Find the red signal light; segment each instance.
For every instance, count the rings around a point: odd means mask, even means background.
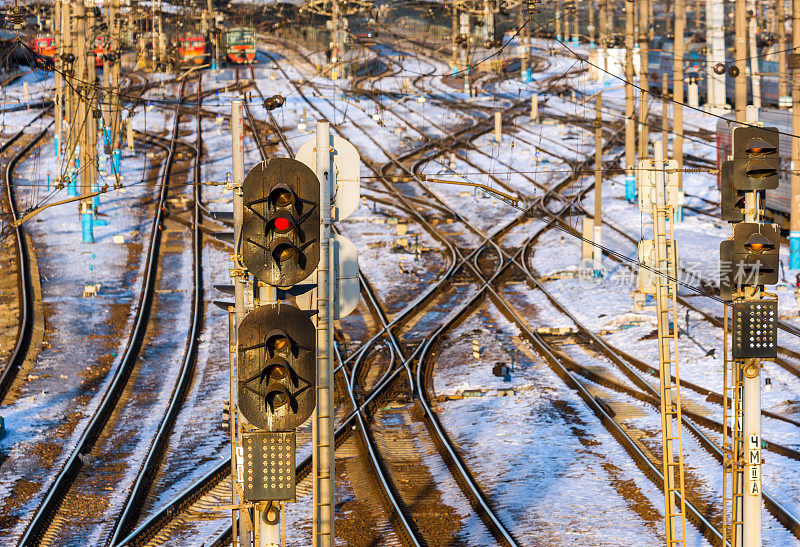
[[[282,232],[288,230],[291,225],[289,219],[282,217],[276,217],[274,220],[274,225],[275,229]]]

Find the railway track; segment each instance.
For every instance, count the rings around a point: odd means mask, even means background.
[[[194,147],[194,182],[192,189],[191,233],[193,289],[189,336],[180,368],[180,372],[167,409],[145,459],[139,471],[133,487],[129,494],[111,535],[111,544],[115,545],[133,529],[141,513],[145,499],[152,490],[158,471],[166,450],[169,437],[191,384],[196,364],[198,340],[202,329],[204,303],[203,290],[202,237],[200,226],[202,215],[200,208],[202,182],[201,178],[202,152],[203,147],[201,125],[201,117],[197,115],[197,124],[196,129],[197,141]],[[201,88],[202,78],[197,78],[197,109],[201,106]]]
[[[59,510],[76,483],[82,471],[90,464],[91,456],[114,414],[126,388],[129,379],[136,366],[144,343],[154,298],[162,235],[160,227],[165,216],[164,207],[168,194],[172,165],[175,160],[180,115],[176,109],[172,139],[169,143],[167,157],[162,170],[160,191],[152,223],[151,238],[149,242],[141,295],[133,325],[125,351],[105,393],[71,454],[48,489],[46,495],[28,524],[19,545],[37,545],[55,539],[58,529],[65,521],[59,515]],[[151,142],[165,146],[160,140],[151,137]],[[184,81],[181,85],[179,97],[183,97]]]
[[[706,533],[710,533],[711,537],[710,538],[712,541],[720,539],[715,536],[713,529],[708,522],[703,520],[700,512],[693,509],[694,517],[699,528]],[[787,520],[791,523],[792,521],[791,515],[789,518],[784,518],[783,522],[785,525]],[[657,473],[657,469],[654,468],[649,471],[655,470]],[[790,523],[790,527],[793,525]],[[544,203],[544,200],[541,202]],[[716,534],[718,535],[718,531]],[[658,473],[655,474],[658,475]],[[786,517],[786,515],[783,516]]]
[[[16,344],[0,375],[0,404],[4,401],[16,379],[19,371],[28,355],[34,328],[34,293],[28,244],[23,226],[17,226],[11,229],[15,243],[17,258],[18,289],[20,317]],[[12,174],[15,167],[22,159],[45,135],[49,126],[41,130],[25,142],[21,142],[24,138],[25,130],[42,117],[47,111],[43,111],[0,146],[0,154],[7,154],[10,148],[19,142],[22,147],[10,157],[5,166],[4,176],[10,216],[10,220],[15,221],[20,218],[12,183]]]

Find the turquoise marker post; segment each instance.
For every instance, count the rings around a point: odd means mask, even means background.
[[[794,270],[800,269],[800,231],[790,231],[789,239],[790,243],[790,252],[789,269]]]
[[[635,175],[626,175],[625,188],[625,196],[627,201],[631,203],[635,203],[637,199],[637,194],[636,179]]]

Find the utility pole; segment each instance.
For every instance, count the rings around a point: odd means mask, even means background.
[[[572,42],[573,46],[579,46],[579,24],[578,5],[577,0],[573,5],[573,10],[572,14],[573,20],[573,29]]]
[[[554,21],[556,40],[560,42],[562,41],[562,28],[563,24],[562,17],[563,12],[562,9],[562,0],[556,0],[555,7]]]
[[[119,5],[120,0],[111,0],[111,38],[109,49],[111,60],[111,112],[111,136],[110,140],[113,170],[115,177],[115,183],[119,185],[120,161],[121,157],[120,142],[120,86],[119,82],[121,61],[120,32],[121,23]]]
[[[756,39],[758,28],[758,20],[756,10],[756,4],[754,0],[748,0],[747,10],[748,14],[748,34],[750,65],[750,79],[752,87],[752,104],[758,109],[762,108],[761,99],[761,81],[759,65],[759,56],[756,43]]]
[[[669,125],[669,119],[668,75],[665,71],[662,75],[662,85],[661,89],[662,97],[662,143],[661,141],[662,149],[662,155],[665,159],[669,157],[668,145]]]
[[[735,14],[734,18],[735,44],[735,66],[738,73],[734,79],[735,87],[735,105],[734,105],[736,121],[740,123],[745,123],[745,108],[747,104],[747,89],[746,66],[747,49],[746,46],[747,24],[745,0],[735,0]]]
[[[63,106],[63,85],[62,78],[63,64],[61,58],[64,46],[61,35],[61,12],[62,4],[61,0],[54,0],[53,15],[53,34],[56,45],[56,52],[54,58],[54,77],[55,93],[54,116],[55,120],[54,135],[54,146],[56,158],[60,156],[60,142],[62,130]]]
[[[648,11],[646,8],[646,0],[639,0],[639,35],[638,35],[640,59],[639,84],[640,90],[639,115],[639,158],[646,158],[648,150],[648,128],[647,124],[648,106],[649,82],[649,74],[648,29],[649,25],[648,20]]]
[[[673,157],[678,163],[678,170],[677,175],[679,192],[682,188],[683,148],[683,129],[684,77],[684,40],[686,20],[685,5],[685,0],[675,0],[674,51],[673,96],[674,100],[673,115],[674,140],[673,145]],[[674,204],[675,220],[682,221],[682,207],[678,204]]]
[[[598,47],[605,49],[607,46],[607,25],[608,21],[607,6],[607,0],[599,0],[598,36]],[[601,62],[599,67],[606,69],[605,65]]]
[[[602,130],[602,93],[598,93],[596,99],[594,128],[595,126],[595,174],[594,193],[595,201],[594,205],[593,250],[593,278],[599,278],[602,274],[601,228],[602,224],[602,161],[603,153]]]
[[[599,0],[598,37],[598,44],[597,55],[599,71],[599,79],[605,82],[608,82],[607,65],[608,31],[608,8],[607,4],[608,0]]]
[[[110,63],[110,38],[113,22],[112,10],[110,4],[106,6],[105,12],[106,32],[104,36],[104,56],[102,74],[103,98],[102,126],[103,144],[104,151],[110,149],[111,113],[111,97],[114,92],[111,90],[110,79],[111,68]]]
[[[529,72],[528,65],[527,52],[529,49],[527,42],[525,38],[524,31],[527,27],[525,16],[525,4],[521,3],[517,16],[519,32],[519,40],[522,42],[521,47],[518,47],[518,52],[520,55],[520,76],[522,83],[526,82]]]
[[[707,111],[712,114],[722,115],[728,110],[725,84],[725,73],[717,74],[714,69],[718,66],[725,67],[725,53],[724,20],[725,4],[716,0],[706,0],[706,27],[709,61],[707,65]]]
[[[318,121],[316,137],[316,170],[320,183],[320,257],[317,273],[317,297],[318,303],[317,330],[317,360],[316,397],[317,403],[313,423],[313,456],[312,460],[314,477],[312,530],[314,547],[333,547],[335,538],[334,523],[334,478],[335,474],[333,422],[334,417],[333,312],[334,282],[331,207],[331,185],[332,167],[330,143],[330,127],[328,122]]]
[[[76,75],[77,85],[76,90],[79,96],[77,114],[75,122],[77,131],[80,136],[80,162],[79,166],[80,178],[80,194],[85,195],[90,192],[91,178],[89,174],[90,170],[90,151],[88,150],[89,132],[94,130],[92,126],[94,122],[90,109],[89,97],[93,90],[94,77],[89,74],[94,72],[94,65],[90,70],[87,65],[90,59],[86,49],[91,49],[91,59],[94,60],[94,47],[87,48],[87,25],[86,6],[83,0],[77,0],[74,5],[74,41],[77,46],[76,62],[77,66]],[[79,207],[82,229],[82,242],[87,243],[93,243],[93,235],[92,202],[90,198],[80,199]],[[89,5],[89,9],[93,14],[93,5]]]
[[[492,7],[493,1],[491,0],[484,0],[484,19],[485,39],[494,42],[495,36],[494,14],[493,5]]]
[[[790,217],[790,269],[800,269],[800,139],[792,137],[792,157]],[[792,135],[800,135],[800,70],[794,68],[791,72],[792,84]],[[800,0],[792,0],[792,44],[794,51],[800,51]]]
[[[458,14],[458,9],[456,0],[452,0],[452,18],[451,55],[452,73],[454,77],[458,72],[458,45],[457,36],[459,35]]]
[[[463,74],[464,80],[464,93],[471,97],[472,92],[471,88],[470,75],[471,70],[470,63],[470,44],[472,39],[470,25],[470,18],[469,13],[463,11],[459,13],[460,19],[460,34],[464,35],[465,39],[463,43],[462,64],[460,68]]]
[[[777,60],[778,64],[778,104],[779,108],[786,108],[787,103],[791,104],[791,99],[787,94],[786,56],[786,44],[785,11],[784,0],[777,0],[776,5],[776,31],[778,42]]]
[[[636,201],[636,179],[634,170],[636,161],[635,140],[634,98],[633,83],[634,76],[633,57],[634,35],[634,6],[632,2],[625,1],[625,47],[626,51],[625,82],[626,107],[625,112],[626,121],[625,142],[626,184],[626,199],[630,202]]]
[[[95,29],[96,23],[95,0],[87,0],[86,5],[87,22],[85,39],[87,46],[86,70],[87,76],[85,82],[87,83],[86,104],[85,143],[81,148],[85,158],[82,174],[87,178],[82,179],[82,193],[87,194],[98,189],[98,169],[97,136],[98,118],[95,117],[99,93],[96,77]],[[84,218],[84,223],[89,225],[88,229],[93,231],[94,217],[98,213],[99,197],[87,199],[89,216]],[[90,239],[93,243],[93,234],[84,235],[84,241]]]
[[[344,61],[345,49],[345,37],[339,0],[332,0],[332,30],[333,52],[332,59],[334,67],[333,70],[333,79],[335,80],[343,76],[341,68]]]

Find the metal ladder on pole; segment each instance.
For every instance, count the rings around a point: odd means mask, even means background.
[[[722,443],[723,461],[723,513],[722,526],[723,538],[729,539],[732,546],[741,546],[743,521],[742,507],[744,470],[742,465],[743,453],[742,424],[743,416],[743,384],[740,361],[729,361],[728,346],[729,331],[728,316],[728,306],[725,305],[723,323],[723,347],[724,366]],[[727,427],[729,418],[732,418],[731,428]],[[730,532],[727,531],[730,522]],[[728,514],[730,507],[730,521]]]
[[[672,220],[673,208],[667,193],[667,168],[663,158],[657,152],[654,166],[660,176],[656,176],[656,197],[653,209],[656,267],[659,273],[656,277],[656,292],[658,327],[661,417],[662,421],[662,467],[664,483],[666,532],[666,546],[685,545],[686,530],[685,515],[684,469],[682,443],[682,419],[678,357],[677,318],[677,275],[676,252]]]

